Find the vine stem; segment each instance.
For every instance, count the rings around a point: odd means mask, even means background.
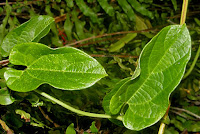
[[[196,54],[191,66],[190,67],[183,77],[183,79],[184,79],[189,76],[193,69],[197,61],[200,54],[200,44]]]
[[[46,119],[50,122],[54,124],[55,127],[59,127],[61,126],[56,123],[46,114],[45,113],[41,107],[40,106],[38,107],[45,119]]]
[[[183,0],[182,10],[181,14],[180,25],[181,25],[185,24],[186,16],[188,3],[188,0]]]
[[[35,91],[34,89],[35,92],[52,101],[65,108],[75,113],[79,114],[83,116],[94,117],[101,118],[116,119],[122,121],[122,116],[114,116],[103,114],[99,114],[87,112],[77,109],[76,109],[71,106],[70,106],[67,104],[59,100],[44,92],[40,91],[36,89]]]
[[[164,132],[166,124],[163,122],[161,122],[159,129],[159,130],[158,134],[164,134]],[[163,118],[164,122],[165,121],[167,120],[168,114],[170,108],[170,104],[169,103],[168,108]]]

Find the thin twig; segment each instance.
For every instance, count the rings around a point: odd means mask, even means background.
[[[45,113],[41,107],[40,106],[38,107],[45,119],[46,119],[50,122],[54,124],[55,127],[59,127],[61,126],[55,123],[54,122],[50,117],[46,114]]]
[[[186,119],[187,120],[194,120],[187,117],[187,116],[182,114],[179,112],[174,110],[170,110],[170,112],[174,113]]]
[[[58,16],[54,18],[56,23],[66,20],[66,14],[65,14]]]
[[[164,132],[166,124],[163,122],[161,122],[159,129],[159,130],[158,134],[164,134]],[[163,120],[167,120],[168,114],[170,108],[170,104],[169,104],[166,112],[163,118]]]
[[[174,113],[186,119],[187,120],[199,121],[199,119],[190,118],[185,115],[184,115],[177,111],[171,109],[170,112]]]
[[[192,11],[188,12],[186,16],[188,17],[191,16],[195,15],[200,13],[200,11]],[[169,17],[167,17],[165,18],[171,19],[180,18],[181,16],[181,14],[177,14],[177,15]]]
[[[0,61],[0,65],[4,66],[8,64],[9,63],[9,59],[4,60]]]
[[[116,40],[121,38],[123,36],[118,36],[116,37],[108,38],[104,39],[91,42],[90,42],[83,44],[73,46],[75,47],[79,47],[86,46],[92,44],[94,44],[107,41],[111,41]]]
[[[200,120],[200,116],[189,111],[185,109],[175,107],[171,107],[171,109],[172,109],[184,112]]]
[[[3,120],[0,119],[0,123],[2,127],[7,133],[8,134],[14,134],[13,130],[10,129]]]
[[[123,55],[110,55],[96,54],[90,54],[90,56],[95,57],[114,57],[127,58],[139,58],[139,56]]]
[[[147,29],[138,31],[124,31],[112,33],[108,33],[100,35],[94,36],[81,40],[75,42],[70,44],[65,45],[68,46],[79,44],[86,41],[98,38],[100,38],[108,36],[118,35],[122,34],[135,33],[140,33],[152,31],[158,31],[152,28],[151,29]]]
[[[28,1],[25,3],[29,4],[33,4],[32,3],[44,1],[45,0],[37,0],[33,1]],[[19,4],[24,4],[24,2],[8,2],[9,5],[16,4],[21,3]],[[6,2],[2,2],[4,3],[0,3],[0,6],[5,5],[6,5]]]

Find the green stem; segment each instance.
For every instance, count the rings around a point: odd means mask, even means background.
[[[122,121],[122,116],[114,116],[103,114],[99,114],[87,112],[76,109],[71,106],[70,106],[63,102],[55,98],[44,92],[42,92],[38,90],[34,90],[35,92],[41,95],[54,102],[67,109],[75,113],[79,114],[83,116],[95,117],[100,118],[116,119]]]
[[[200,44],[196,54],[192,64],[188,70],[183,77],[183,79],[184,79],[189,76],[193,69],[197,61],[200,54]]]
[[[188,3],[188,0],[183,0],[182,10],[181,15],[180,25],[181,25],[185,24],[186,16]]]
[[[164,132],[166,124],[163,122],[161,122],[159,129],[158,134],[164,134]],[[167,119],[170,107],[170,103],[169,102],[168,108],[163,118],[164,121],[168,120]]]

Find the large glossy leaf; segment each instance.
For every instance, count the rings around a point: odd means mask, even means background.
[[[17,65],[22,65],[28,67],[24,70],[19,70],[11,69],[5,72],[4,75],[8,87],[13,90],[21,92],[25,92],[30,91],[36,89],[40,85],[44,83],[48,83],[56,88],[67,90],[76,90],[86,88],[92,85],[103,77],[107,75],[104,69],[96,60],[85,53],[77,49],[71,47],[67,47],[56,49],[52,49],[42,44],[36,43],[22,43],[24,44],[19,44],[14,47],[10,53],[9,60],[12,64]]]
[[[6,37],[4,39],[1,45],[1,53],[3,57],[7,57],[9,54],[12,48],[17,44],[28,42],[37,42],[48,33],[50,29],[50,24],[55,20],[51,17],[47,16],[35,16],[28,21],[24,23],[12,31],[8,33]]]
[[[110,111],[109,112],[113,114],[123,114],[123,124],[128,128],[134,130],[140,130],[149,126],[150,126],[160,120],[165,113],[169,103],[169,96],[170,94],[180,82],[183,76],[185,69],[187,63],[190,58],[191,48],[191,42],[190,35],[187,29],[186,25],[172,25],[165,28],[158,33],[145,47],[142,52],[140,56],[138,68],[141,70],[140,76],[135,79],[129,80],[124,80],[116,85],[118,89],[114,88],[115,90],[109,93],[106,101]]]

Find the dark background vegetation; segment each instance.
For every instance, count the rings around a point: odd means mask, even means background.
[[[8,0],[9,4],[1,0],[0,5],[0,44],[7,33],[32,17],[36,15],[48,15],[55,18],[55,22],[52,26],[50,33],[39,42],[55,48],[69,45],[80,49],[94,57],[101,63],[106,70],[109,76],[101,80],[93,86],[87,89],[80,91],[66,91],[54,89],[48,85],[43,85],[38,88],[57,98],[72,105],[77,108],[86,111],[100,113],[104,113],[102,106],[102,100],[106,93],[110,91],[120,79],[127,77],[133,72],[136,66],[139,55],[145,44],[165,26],[173,24],[179,24],[180,16],[181,12],[182,0],[136,0],[142,9],[138,11],[138,7],[132,7],[130,3],[125,3],[124,7],[120,4],[119,0],[108,0],[109,5],[101,5],[99,0],[84,0],[85,4],[83,4],[83,0],[27,0]],[[13,104],[6,106],[0,105],[0,118],[17,134],[44,134],[42,133],[57,134],[64,133],[68,126],[73,122],[77,133],[83,134],[85,132],[91,133],[91,125],[94,120],[99,134],[141,134],[139,133],[150,134],[157,133],[160,125],[161,121],[150,127],[138,132],[128,130],[124,127],[115,125],[107,119],[98,119],[79,116],[55,104],[33,92],[22,93],[10,91],[12,95],[16,100]],[[171,103],[171,107],[169,111],[169,118],[166,123],[165,134],[179,134],[196,133],[200,132],[200,118],[191,114],[200,115],[200,60],[197,60],[196,64],[188,77],[184,79],[172,94],[170,98]],[[190,32],[192,40],[192,54],[191,59],[188,63],[186,73],[192,64],[200,43],[200,4],[199,0],[189,0],[189,4],[186,22]],[[114,52],[111,53],[110,46],[131,32],[136,32],[137,36]],[[21,118],[20,115],[15,113],[16,108],[22,110],[31,115],[30,120]],[[5,130],[0,127],[0,133],[6,133]],[[91,37],[97,37],[86,41],[81,41]],[[5,81],[1,78],[1,84]],[[12,67],[9,63],[7,66]],[[121,0],[122,4],[125,1]],[[1,58],[3,61],[5,58]]]

